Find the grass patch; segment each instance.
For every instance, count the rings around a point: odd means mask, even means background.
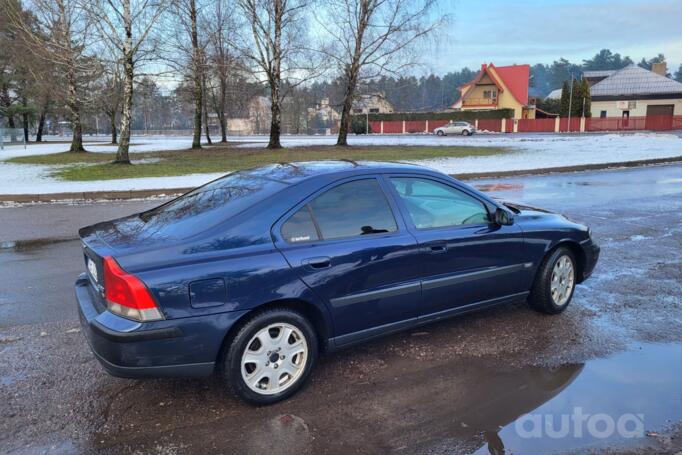
[[[280,150],[271,150],[259,148],[238,148],[229,146],[218,146],[197,150],[138,153],[130,154],[133,161],[144,161],[130,166],[113,164],[114,153],[64,153],[18,157],[8,160],[13,163],[50,165],[60,166],[52,173],[55,177],[72,181],[85,181],[148,177],[177,176],[198,173],[227,172],[281,162],[310,161],[342,159],[358,161],[362,160],[381,161],[421,160],[437,158],[454,157],[489,156],[508,152],[507,148],[497,147],[452,146],[355,146],[346,148],[331,146],[285,148]]]

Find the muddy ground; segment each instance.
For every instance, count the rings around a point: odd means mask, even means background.
[[[229,396],[219,378],[200,380],[129,380],[110,377],[98,365],[79,330],[71,284],[84,267],[75,231],[81,225],[130,213],[160,203],[156,201],[106,202],[74,205],[42,204],[0,209],[0,453],[264,453],[469,453],[527,453],[592,451],[677,453],[682,445],[682,165],[670,165],[626,170],[475,181],[471,182],[492,195],[560,211],[572,219],[590,224],[603,253],[593,277],[577,288],[572,305],[561,316],[546,316],[533,312],[520,302],[399,334],[322,358],[307,388],[287,402],[264,408],[249,407]],[[626,415],[641,416],[642,434],[582,430],[580,437],[574,424],[566,436],[553,437],[544,429],[539,437],[529,437],[519,425],[530,417],[552,418],[558,427],[562,415],[573,416],[577,412],[604,414],[615,421]]]

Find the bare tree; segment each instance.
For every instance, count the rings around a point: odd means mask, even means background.
[[[238,71],[236,60],[232,54],[230,44],[233,40],[236,25],[234,20],[232,4],[229,0],[216,0],[214,9],[209,20],[205,20],[204,27],[208,32],[208,51],[206,55],[207,63],[204,74],[207,79],[205,95],[206,101],[210,100],[218,119],[221,131],[221,142],[227,142],[226,104],[228,96],[228,86],[231,73]]]
[[[115,145],[118,144],[118,139],[117,120],[120,115],[123,93],[123,83],[122,70],[119,64],[114,61],[109,61],[107,65],[103,68],[103,73],[96,90],[95,99],[94,101],[96,110],[104,113],[109,120],[111,131],[111,144]]]
[[[8,17],[15,28],[26,37],[27,47],[31,53],[51,65],[66,87],[65,100],[71,119],[73,135],[70,152],[83,152],[81,113],[83,101],[82,85],[84,80],[92,75],[94,59],[87,55],[90,36],[90,23],[79,3],[79,0],[33,0],[31,5],[40,27],[34,27],[32,22],[28,21],[20,8],[9,6],[6,10]]]
[[[122,66],[123,76],[123,94],[120,129],[120,139],[115,160],[117,164],[129,164],[130,129],[132,114],[134,82],[136,75],[136,66],[153,54],[153,49],[144,47],[151,32],[160,16],[167,9],[167,3],[162,0],[82,0],[81,5],[89,14],[97,28],[101,39],[110,49],[117,58],[117,62]]]
[[[193,134],[192,149],[201,149],[202,124],[205,124],[204,106],[205,102],[205,72],[206,63],[205,50],[207,42],[205,28],[205,24],[200,24],[201,12],[204,8],[203,2],[199,0],[172,0],[170,10],[172,14],[168,15],[168,20],[164,26],[166,30],[164,34],[162,55],[165,62],[175,74],[179,74],[191,84],[192,101],[194,106],[193,117]]]
[[[244,28],[246,32],[236,45],[239,51],[254,68],[254,73],[260,78],[265,80],[269,86],[271,106],[271,121],[268,148],[282,148],[280,143],[282,102],[289,90],[320,73],[323,69],[316,60],[307,43],[304,12],[311,2],[304,0],[237,0],[237,4],[246,21]],[[287,89],[283,88],[283,79],[287,82]]]
[[[351,117],[353,98],[361,77],[369,78],[376,77],[385,72],[396,73],[416,62],[409,52],[417,42],[426,37],[442,23],[443,19],[434,19],[431,14],[437,4],[437,0],[328,0],[323,14],[317,16],[319,25],[331,36],[331,44],[322,50],[336,65],[342,75],[345,87],[343,98],[341,119],[337,145],[346,146]]]

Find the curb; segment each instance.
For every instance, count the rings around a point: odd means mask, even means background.
[[[602,170],[612,170],[661,165],[670,164],[674,164],[682,162],[682,155],[675,157],[621,162],[607,163],[545,168],[526,170],[518,170],[494,172],[459,174],[449,174],[453,177],[462,180],[471,180],[487,178],[497,178],[523,176],[542,175],[547,175],[559,173],[566,173]]]
[[[0,194],[0,202],[12,202],[21,203],[71,201],[107,200],[119,200],[138,199],[162,196],[174,196],[186,193],[195,188],[170,188],[168,189],[128,190],[114,191],[70,192],[45,194]],[[499,178],[520,176],[541,175],[602,170],[630,168],[658,165],[671,164],[682,162],[682,156],[675,157],[613,163],[593,164],[525,170],[460,174],[450,174],[451,176],[461,180],[471,180],[487,178]]]

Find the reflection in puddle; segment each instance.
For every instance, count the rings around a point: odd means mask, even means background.
[[[484,192],[505,191],[522,191],[524,187],[524,183],[521,182],[517,183],[498,183],[476,184],[475,187],[479,190]]]
[[[553,373],[545,372],[545,386],[540,387],[532,382],[527,383],[525,391],[519,390],[517,407],[513,402],[505,403],[505,409],[492,410],[488,404],[479,409],[497,416],[486,425],[480,426],[487,442],[477,453],[540,453],[644,444],[646,430],[655,429],[659,430],[682,418],[682,345],[643,345],[640,349],[589,362],[569,377],[565,366]],[[498,431],[490,431],[490,424],[506,420]],[[541,391],[546,388],[553,391],[547,395]],[[508,419],[504,412],[515,415]]]

